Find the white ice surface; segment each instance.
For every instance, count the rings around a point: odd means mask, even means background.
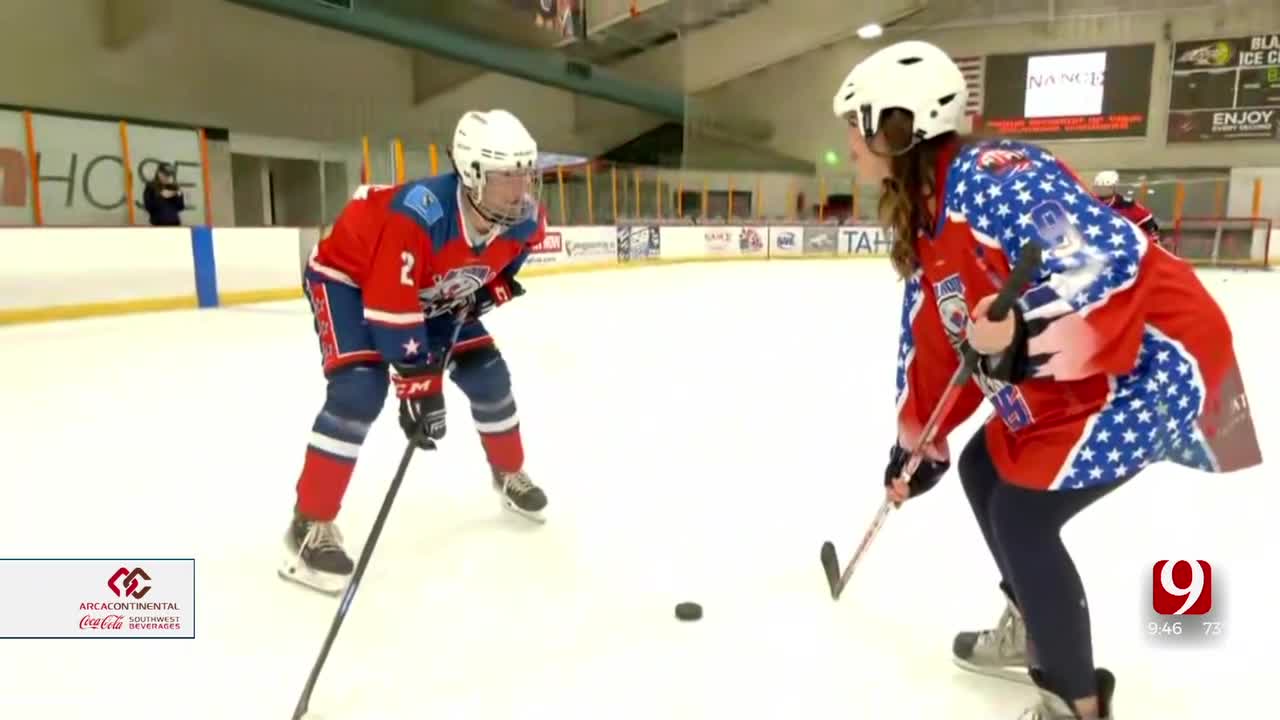
[[[330,720],[385,718],[1013,718],[1034,699],[1030,689],[963,673],[948,660],[953,633],[988,626],[1002,609],[994,571],[954,474],[932,493],[892,515],[839,604],[829,599],[818,561],[819,544],[829,537],[848,557],[881,501],[880,477],[893,431],[893,370],[900,289],[880,262],[777,262],[673,267],[529,280],[529,294],[487,318],[514,374],[530,470],[550,495],[549,524],[536,528],[499,512],[461,393],[450,387],[451,431],[440,453],[417,455],[312,701],[312,717]],[[214,311],[168,313],[0,329],[0,556],[196,557],[196,640],[0,640],[0,718],[288,719],[338,602],[279,580],[275,573],[307,434],[324,392],[310,320],[302,301]],[[1083,513],[1065,531],[1093,605],[1096,660],[1118,674],[1117,716],[1126,720],[1245,717],[1274,705],[1270,682],[1280,619],[1275,571],[1277,490],[1268,468],[1226,477],[1193,473],[1165,464]],[[1229,590],[1228,636],[1215,648],[1173,651],[1143,638],[1144,581],[1155,559],[1210,559]],[[1204,278],[1229,313],[1265,455],[1276,453],[1275,312],[1280,280],[1262,273],[1205,273]],[[390,403],[368,439],[340,520],[353,554],[358,553],[401,454],[403,441]],[[707,615],[695,625],[675,621],[672,607],[682,599],[702,602]],[[985,414],[983,410],[951,438],[957,450]]]

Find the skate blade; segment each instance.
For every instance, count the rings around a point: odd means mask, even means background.
[[[529,511],[522,509],[506,498],[500,498],[501,507],[511,513],[539,524],[546,524],[546,518],[541,511]]]
[[[994,667],[978,665],[953,656],[953,663],[960,668],[967,671],[1011,682],[1030,686],[1034,685],[1027,668],[1016,666],[1004,666]]]
[[[346,588],[349,577],[335,575],[312,570],[295,561],[295,557],[289,556],[278,569],[278,575],[283,579],[322,593],[335,596],[342,594]]]

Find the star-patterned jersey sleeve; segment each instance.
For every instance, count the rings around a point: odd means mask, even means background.
[[[1003,141],[971,145],[957,156],[948,175],[946,199],[948,216],[968,223],[977,243],[1003,252],[1010,265],[1016,263],[1024,247],[1035,242],[1044,252],[1038,279],[1022,295],[1018,304],[1027,323],[1030,377],[1069,381],[1100,374],[1123,375],[1134,367],[1143,338],[1142,285],[1136,280],[1150,241],[1135,224],[1094,197],[1065,165],[1045,150],[1026,144]]]
[[[939,403],[961,359],[947,336],[938,313],[934,290],[919,270],[905,283],[901,313],[896,372],[896,381],[899,445],[909,450],[916,445],[930,416]],[[982,392],[970,381],[960,390],[961,394],[948,416],[943,418],[932,446],[926,449],[926,454],[936,459],[950,459],[947,438],[951,431],[971,415],[983,399]]]
[[[369,325],[375,346],[387,362],[414,365],[426,362],[427,330],[419,293],[428,274],[429,253],[432,246],[432,227],[444,218],[444,208],[431,190],[422,183],[411,183],[399,187],[388,205],[389,215],[383,225],[374,250],[368,278],[364,287],[364,316]]]

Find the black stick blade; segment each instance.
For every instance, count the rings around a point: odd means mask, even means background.
[[[833,601],[839,598],[838,586],[841,574],[836,551],[834,544],[827,540],[823,545],[821,551],[821,560]]]

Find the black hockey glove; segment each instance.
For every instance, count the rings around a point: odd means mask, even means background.
[[[399,413],[400,424],[408,439],[423,449],[435,449],[435,441],[442,439],[446,433],[446,412],[443,391],[443,367],[439,359],[434,359],[425,365],[409,366],[396,364],[392,376],[397,396],[400,400]]]
[[[1027,322],[1018,303],[1014,303],[1011,311],[1014,315],[1014,335],[1008,348],[999,354],[981,356],[980,369],[985,376],[1011,384],[1017,384],[1030,375],[1030,361],[1028,347],[1030,336]]]
[[[926,457],[922,460],[909,480],[909,497],[914,498],[925,493],[937,485],[950,466],[949,461],[939,461],[931,460]],[[887,488],[900,476],[911,453],[896,443],[891,450],[890,457],[884,476],[884,484]]]
[[[471,296],[472,301],[467,311],[468,318],[473,320],[493,309],[525,293],[523,288],[515,279],[501,273],[493,280],[478,290]]]

